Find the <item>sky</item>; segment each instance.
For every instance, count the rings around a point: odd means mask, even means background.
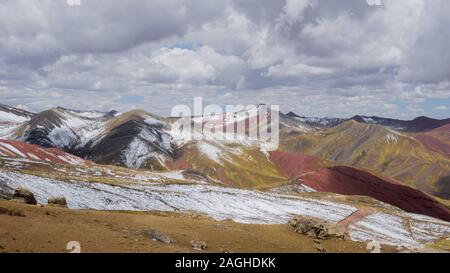
[[[382,116],[407,119],[425,115],[438,118],[450,118],[450,0],[380,0],[380,5],[372,5],[379,0],[189,0],[81,0],[78,6],[75,0],[0,0],[0,103],[18,107],[35,112],[58,106],[87,110],[114,110],[123,111],[138,108],[161,115],[169,115],[173,106],[180,104],[192,105],[195,97],[202,97],[205,104],[278,104],[283,112],[291,111],[307,116],[349,117],[357,114]]]

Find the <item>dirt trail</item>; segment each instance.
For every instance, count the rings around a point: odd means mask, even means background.
[[[347,228],[348,228],[350,224],[356,223],[362,220],[366,217],[376,212],[376,210],[372,208],[365,207],[361,207],[363,208],[360,208],[356,211],[348,216],[344,219],[339,222],[338,224]]]

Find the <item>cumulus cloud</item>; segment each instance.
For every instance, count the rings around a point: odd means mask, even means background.
[[[356,114],[374,114],[410,118],[417,114],[437,114],[441,117],[449,116],[449,109],[434,109],[428,101],[439,100],[444,106],[450,99],[450,34],[449,21],[450,3],[446,0],[384,0],[382,6],[369,6],[365,0],[246,0],[187,1],[177,0],[98,0],[82,1],[82,6],[68,6],[65,0],[3,0],[0,9],[0,96],[2,103],[24,107],[37,111],[58,105],[76,108],[127,109],[133,107],[139,107],[162,114],[168,114],[173,105],[191,100],[195,96],[202,96],[210,103],[277,103],[286,111],[294,111],[307,115],[348,116]]]

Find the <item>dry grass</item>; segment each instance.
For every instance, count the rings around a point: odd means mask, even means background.
[[[135,212],[116,212],[82,211],[50,207],[30,206],[7,201],[0,201],[0,206],[13,210],[23,210],[27,217],[11,217],[0,214],[0,251],[9,252],[67,252],[66,246],[69,241],[80,241],[82,252],[197,252],[192,249],[190,242],[193,238],[205,241],[208,245],[207,252],[223,252],[227,251],[236,252],[318,252],[312,239],[295,233],[288,225],[248,225],[227,221],[218,222],[204,216],[196,215],[155,212],[151,213]],[[366,252],[364,244],[348,241],[329,240],[323,241],[322,246],[329,252]],[[145,232],[150,229],[156,230],[169,235],[175,242],[169,245],[149,239]]]

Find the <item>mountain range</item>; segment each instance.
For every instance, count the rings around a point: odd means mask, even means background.
[[[238,137],[231,140],[220,140],[208,134],[198,141],[181,134],[180,123],[183,118],[166,118],[140,110],[125,112],[78,111],[59,107],[38,113],[33,113],[0,104],[0,195],[6,196],[16,186],[24,186],[34,191],[41,200],[56,194],[67,196],[70,206],[77,208],[119,210],[191,210],[218,218],[253,223],[273,223],[294,214],[304,213],[327,218],[326,210],[346,214],[339,206],[369,207],[392,217],[392,221],[416,223],[415,227],[398,227],[394,236],[387,234],[392,227],[384,226],[385,231],[379,231],[372,225],[370,216],[362,219],[360,225],[351,226],[354,240],[364,240],[374,237],[388,244],[420,245],[437,239],[450,232],[450,119],[440,120],[424,117],[408,120],[400,120],[376,117],[356,116],[348,119],[303,117],[291,112],[287,114],[280,113],[280,147],[275,151],[266,151],[254,143]],[[91,189],[97,191],[96,200],[90,200]],[[205,122],[201,119],[188,117],[190,122]],[[227,203],[216,204],[222,197]],[[242,123],[253,117],[251,113]],[[294,197],[302,200],[291,201]]]

